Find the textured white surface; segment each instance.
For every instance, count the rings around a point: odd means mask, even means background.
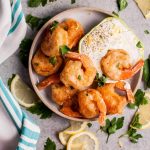
[[[116,0],[76,0],[77,2],[76,3],[72,5],[70,4],[70,0],[58,0],[58,1],[48,5],[44,7],[34,8],[28,8],[27,5],[27,0],[22,0],[23,10],[25,14],[29,14],[31,13],[34,15],[41,17],[45,17],[50,15],[53,16],[62,11],[70,8],[73,7],[85,6],[102,8],[102,9],[110,11],[117,11],[117,9]],[[110,135],[109,143],[105,145],[106,135],[100,131],[96,133],[98,137],[101,145],[100,146],[102,150],[150,150],[150,141],[149,143],[150,135],[150,129],[144,130],[145,131],[140,131],[143,136],[143,138],[139,140],[138,144],[133,144],[126,138],[120,139],[123,144],[123,148],[120,148],[118,144],[118,136],[125,132],[129,123],[134,112],[133,110],[126,109],[123,114],[124,117],[125,115],[125,122],[124,127],[115,134],[111,136]],[[120,13],[121,18],[123,18],[130,28],[132,28],[136,34],[137,34],[144,44],[145,46],[145,57],[148,57],[148,54],[150,54],[150,48],[149,50],[150,42],[150,35],[148,35],[144,34],[144,30],[148,29],[149,31],[150,29],[150,20],[146,20],[138,8],[134,0],[128,0],[129,5],[128,6],[125,10]],[[58,138],[58,132],[62,130],[66,127],[67,127],[69,123],[68,120],[62,118],[54,114],[53,115],[50,119],[42,120],[41,120],[35,115],[30,114],[27,112],[39,125],[41,129],[41,135],[37,146],[37,150],[43,150],[44,144],[45,140],[46,142],[47,137],[49,137],[56,142],[57,146],[57,150],[58,150],[63,147],[62,146],[59,141]],[[19,60],[18,55],[18,51],[2,64],[0,66],[0,75],[6,84],[8,78],[10,77],[12,73],[18,73],[26,82],[30,84],[28,72],[22,65]],[[97,131],[99,127],[98,123],[95,122],[90,130],[95,131]],[[32,31],[31,33],[29,28],[26,36],[33,36]]]

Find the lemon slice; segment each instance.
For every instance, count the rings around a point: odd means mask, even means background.
[[[19,76],[20,75],[15,75],[15,76],[12,81],[11,84],[10,88],[11,92],[14,97],[18,102],[21,105],[28,108],[34,105],[35,105],[35,104],[39,99],[32,89],[29,88],[23,81]]]
[[[63,132],[60,132],[59,134],[59,138],[60,142],[64,145],[68,145],[67,144],[68,141],[71,136],[70,134],[67,134]]]
[[[67,145],[67,150],[99,150],[99,144],[98,140],[94,134],[90,132],[86,131],[82,132],[81,132],[74,135],[70,137],[70,138]]]
[[[87,122],[76,122],[72,121],[71,124],[71,126],[62,132],[64,132],[66,134],[72,134],[70,135],[75,134],[76,134],[80,132],[81,132],[86,129],[87,125]]]
[[[150,108],[150,92],[145,92],[145,96],[148,100],[148,104],[144,105],[140,105],[140,106],[137,113],[139,114],[139,121],[142,125],[142,126],[141,130],[142,129],[150,128],[150,112],[149,114]]]

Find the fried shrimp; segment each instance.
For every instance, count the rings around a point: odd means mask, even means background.
[[[41,44],[41,49],[44,54],[48,56],[60,56],[59,47],[63,45],[68,45],[68,35],[67,31],[66,31],[62,28],[58,26],[52,33],[49,30],[46,34],[46,35],[43,40]]]
[[[60,79],[58,75],[56,74],[54,74],[50,76],[45,79],[39,83],[37,84],[37,88],[40,90],[42,90],[54,83],[59,83],[60,81]]]
[[[67,41],[69,41],[68,46],[70,48],[75,47],[78,42],[83,35],[84,34],[84,30],[81,24],[77,21],[73,19],[68,19],[63,22],[59,24],[61,25],[58,25],[63,28],[63,29],[67,31],[69,40]]]
[[[116,80],[123,80],[131,78],[134,75],[141,69],[144,64],[144,62],[143,60],[139,60],[134,66],[131,66],[130,59],[129,55],[128,54],[125,50],[120,50],[120,49],[118,50],[109,50],[105,56],[101,59],[101,66],[103,73],[111,79]]]
[[[107,114],[117,114],[117,113],[121,114],[124,108],[128,102],[134,102],[134,98],[131,90],[130,89],[125,87],[125,83],[120,83],[123,81],[118,81],[120,82],[112,83],[107,83],[103,86],[102,87],[98,87],[97,89],[101,94],[103,98],[107,108]],[[117,92],[117,88],[118,89],[125,91],[127,92],[125,94]]]
[[[62,61],[63,61],[61,57],[59,56],[56,57],[56,63],[54,65],[50,63],[50,58],[44,55],[41,51],[42,50],[38,50],[35,54],[32,60],[32,65],[36,73],[42,76],[48,76],[57,72],[62,63]]]
[[[68,101],[70,101],[71,98],[76,94],[77,90],[71,87],[67,87],[62,84],[58,83],[60,84],[52,84],[51,88],[52,98],[54,101],[55,102],[59,105],[62,105]]]
[[[98,116],[99,114],[99,121],[101,125],[104,125],[106,117],[106,112],[107,112],[105,103],[101,95],[97,90],[93,89],[89,89],[79,92],[78,97],[79,108],[79,112],[86,118],[93,118]]]
[[[93,82],[96,74],[96,70],[92,62],[88,56],[81,54],[73,52],[70,52],[68,53],[64,56],[73,60],[68,60],[63,70],[60,75],[60,79],[64,84],[67,87],[71,86],[76,89],[81,90],[83,90],[89,87]]]

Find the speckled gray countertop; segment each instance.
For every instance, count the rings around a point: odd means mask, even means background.
[[[55,2],[44,7],[32,8],[27,7],[27,0],[22,0],[22,4],[23,10],[25,14],[30,14],[41,17],[53,16],[67,9],[74,7],[79,7],[84,6],[91,7],[95,7],[110,11],[117,11],[117,7],[116,0],[76,0],[75,4],[71,5],[70,0],[58,0]],[[123,115],[125,116],[125,123],[124,127],[115,134],[110,137],[108,144],[105,145],[106,135],[100,131],[96,133],[98,137],[100,142],[100,146],[102,150],[121,150],[119,149],[128,150],[150,150],[150,129],[145,130],[141,132],[144,138],[140,139],[137,144],[133,144],[129,142],[127,138],[120,139],[123,144],[123,146],[121,149],[118,145],[118,136],[126,131],[128,123],[129,123],[132,115],[135,112],[126,108]],[[121,18],[123,18],[128,25],[132,28],[139,37],[145,46],[145,57],[147,57],[150,52],[150,35],[143,34],[145,29],[150,30],[150,20],[146,20],[138,8],[134,0],[128,0],[128,6],[125,10],[120,13]],[[56,142],[57,148],[58,150],[63,147],[60,143],[58,139],[58,132],[62,130],[69,125],[69,121],[54,114],[52,116],[50,119],[40,120],[38,116],[30,114],[31,113],[27,112],[29,116],[33,118],[41,128],[41,134],[37,146],[37,150],[43,150],[44,143],[48,137],[49,137]],[[14,73],[18,73],[26,82],[30,84],[28,72],[23,66],[20,62],[18,58],[18,50],[16,53],[5,61],[5,62],[0,65],[0,75],[6,84],[8,78]],[[96,132],[99,127],[98,123],[94,122],[92,128],[89,129]],[[27,36],[33,36],[33,35],[29,28],[28,29]]]

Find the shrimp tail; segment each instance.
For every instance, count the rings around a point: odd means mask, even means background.
[[[144,65],[144,61],[142,59],[138,61],[132,68],[124,69],[121,74],[120,79],[123,80],[128,79],[135,75],[143,66]]]
[[[132,89],[129,89],[125,88],[125,82],[119,81],[117,83],[116,81],[115,87],[121,90],[126,91],[127,97],[129,103],[134,103],[134,96],[132,91],[130,90]]]
[[[98,119],[98,123],[99,122],[101,126],[105,126],[106,115],[102,114],[100,114]]]
[[[60,78],[59,75],[53,74],[55,75],[52,75],[48,77],[39,83],[38,82],[37,87],[39,90],[43,90],[44,89],[50,85],[54,83],[59,83],[60,82]]]
[[[65,54],[65,57],[76,60],[81,60],[81,55],[79,53],[73,52],[67,52],[69,53]]]
[[[76,112],[72,110],[70,106],[63,106],[60,110],[62,113],[68,116],[76,118],[81,118],[82,117],[79,112]]]

